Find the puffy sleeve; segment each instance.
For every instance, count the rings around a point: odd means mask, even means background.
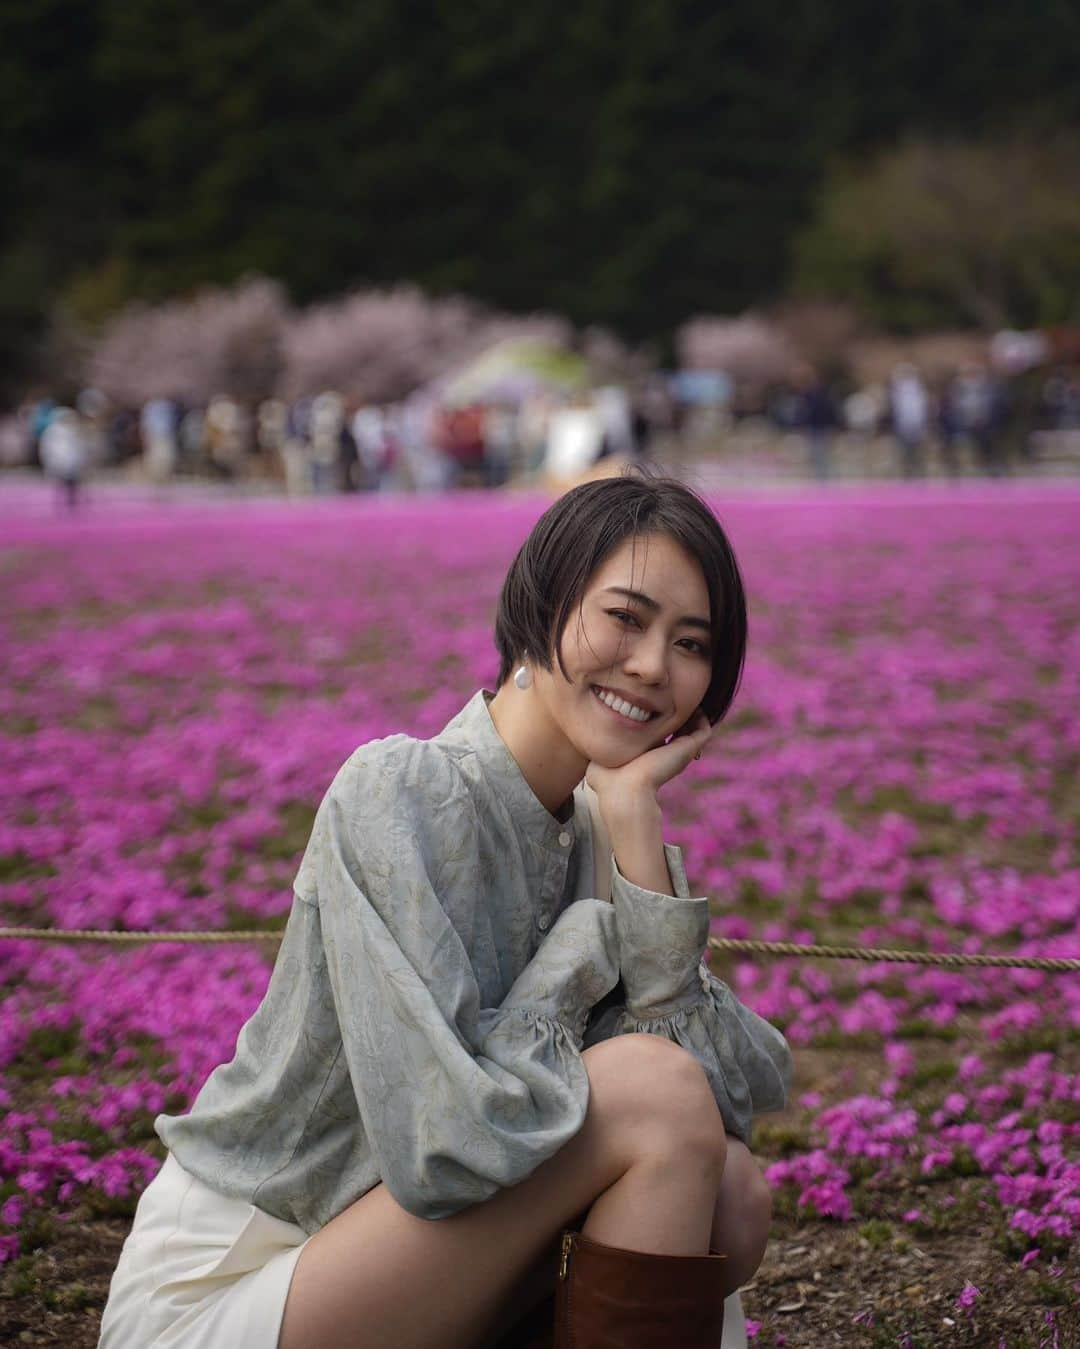
[[[618,980],[615,916],[611,906],[590,898],[569,905],[497,1006],[485,1006],[459,928],[467,929],[469,909],[461,887],[479,884],[468,806],[446,780],[404,775],[350,760],[322,802],[299,878],[318,905],[329,978],[347,1064],[362,1124],[384,1182],[396,1200],[412,1214],[431,1219],[447,1216],[522,1180],[568,1141],[584,1122],[589,1084],[580,1053],[588,1012]],[[452,893],[458,925],[452,922],[443,898]]]
[[[728,1133],[750,1143],[752,1115],[785,1107],[791,1074],[791,1057],[785,1038],[777,1029],[740,1002],[725,983],[711,974],[702,959],[709,929],[708,900],[690,897],[680,848],[664,845],[674,897],[642,889],[622,876],[612,855],[612,902],[616,917],[624,1004],[609,1006],[589,1025],[586,1044],[630,1031],[660,1034],[689,1050],[704,1067]]]

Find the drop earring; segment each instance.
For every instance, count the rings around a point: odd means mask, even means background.
[[[532,677],[531,672],[526,664],[522,664],[517,670],[513,677],[514,683],[518,689],[524,690],[530,687],[532,683]]]

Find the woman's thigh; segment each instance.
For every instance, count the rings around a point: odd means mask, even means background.
[[[302,1349],[329,1344],[377,1349],[409,1345],[419,1349],[457,1349],[483,1342],[512,1310],[515,1289],[529,1287],[541,1294],[551,1268],[550,1253],[559,1233],[626,1173],[640,1150],[666,1129],[675,1140],[698,1144],[679,1102],[697,1102],[708,1089],[703,1074],[683,1050],[648,1036],[625,1036],[622,1043],[604,1042],[582,1055],[590,1076],[590,1102],[583,1127],[567,1144],[520,1183],[448,1218],[427,1221],[405,1211],[382,1184],[376,1186],[308,1240],[299,1258],[286,1303],[279,1349]]]
[[[278,1349],[309,1349],[330,1344],[368,1349],[407,1345],[433,1349],[474,1346],[509,1328],[515,1313],[522,1316],[553,1284],[557,1235],[568,1215],[556,1218],[524,1201],[512,1206],[504,1202],[522,1187],[500,1191],[493,1199],[439,1221],[420,1219],[402,1209],[380,1183],[308,1241],[298,1261],[287,1299]]]

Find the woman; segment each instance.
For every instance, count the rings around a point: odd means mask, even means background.
[[[708,931],[707,900],[689,897],[680,849],[663,844],[658,789],[701,755],[740,682],[746,635],[745,599],[732,550],[709,508],[679,483],[635,475],[583,485],[560,499],[540,519],[508,571],[494,635],[501,662],[496,693],[480,690],[433,741],[394,735],[356,750],[323,798],[296,881],[294,904],[266,997],[240,1033],[234,1060],[212,1073],[187,1117],[160,1117],[155,1126],[171,1153],[143,1198],[112,1284],[102,1346],[444,1347],[551,1341],[549,1302],[557,1283],[576,1282],[569,1327],[581,1349],[596,1342],[593,1300],[601,1299],[604,1343],[718,1345],[723,1297],[757,1268],[768,1236],[769,1194],[747,1147],[752,1113],[783,1106],[790,1059],[782,1035],[739,1003],[701,962]],[[600,873],[592,846],[606,833]]]

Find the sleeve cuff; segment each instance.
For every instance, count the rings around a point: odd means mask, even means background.
[[[503,1009],[520,1008],[559,1022],[569,1029],[580,1047],[590,1010],[616,985],[619,976],[615,917],[611,905],[593,898],[573,902],[560,916],[530,962],[514,982],[501,1005]]]
[[[680,848],[665,844],[665,855],[675,896],[665,895],[640,888],[622,876],[612,855],[612,897],[618,935],[621,975],[626,991],[627,1010],[638,1020],[671,1015],[698,1002],[703,996],[699,967],[708,937],[709,911],[707,898],[690,897]]]

